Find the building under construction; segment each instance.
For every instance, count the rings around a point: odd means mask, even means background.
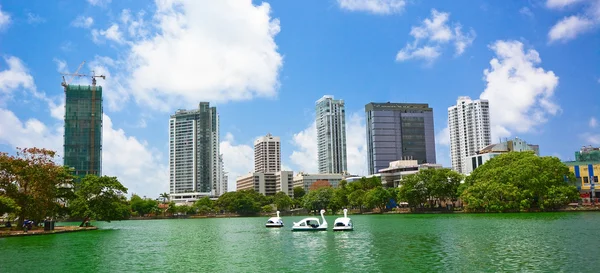
[[[95,86],[95,79],[93,79],[93,85],[65,85],[65,92],[66,102],[65,106],[64,135],[64,165],[74,168],[74,174],[80,179],[89,174],[100,176],[102,167],[101,161],[102,157],[102,118],[103,114],[102,103],[102,86]]]

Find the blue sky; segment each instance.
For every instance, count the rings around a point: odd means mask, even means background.
[[[573,159],[573,152],[583,145],[600,145],[599,109],[600,87],[600,0],[459,1],[407,0],[207,1],[166,0],[156,1],[27,1],[5,0],[0,3],[0,151],[13,152],[15,147],[39,146],[62,151],[64,99],[59,72],[74,71],[82,61],[86,61],[80,72],[88,73],[92,70],[107,75],[107,79],[98,83],[104,87],[103,174],[117,176],[132,192],[153,197],[168,190],[168,118],[177,108],[195,108],[199,101],[209,101],[218,108],[221,120],[221,147],[232,188],[236,177],[253,169],[252,140],[267,133],[281,137],[283,167],[296,171],[316,172],[316,136],[314,128],[314,102],[327,93],[346,101],[349,171],[356,174],[366,174],[366,155],[364,105],[370,102],[404,102],[427,103],[434,108],[437,162],[450,166],[447,130],[447,109],[460,96],[490,99],[494,139],[517,136],[540,146],[540,154],[557,156],[564,160]],[[89,83],[88,79],[75,79],[74,83]]]

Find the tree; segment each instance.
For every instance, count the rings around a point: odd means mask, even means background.
[[[143,199],[139,196],[135,194],[133,194],[131,198],[130,203],[132,211],[137,212],[140,216],[144,216],[151,213],[156,213],[158,210],[158,201],[146,198],[147,199]]]
[[[293,195],[294,199],[299,199],[303,197],[306,193],[303,187],[302,186],[298,186],[293,188]]]
[[[321,209],[326,209],[328,208],[333,197],[333,189],[329,187],[324,187],[313,191],[309,191],[309,192],[304,198],[304,208],[311,210],[317,211]]]
[[[212,200],[207,196],[196,201],[193,206],[199,214],[200,214],[204,215],[214,211],[214,205]]]
[[[403,178],[401,182],[401,186],[398,192],[398,200],[407,202],[411,208],[415,208],[420,207],[426,202],[429,195],[429,191],[426,187],[426,182],[422,179],[423,177],[417,174],[413,174],[407,176]]]
[[[282,211],[287,209],[291,206],[293,201],[286,193],[282,192],[278,192],[274,197],[274,202],[278,210]]]
[[[555,209],[566,205],[570,202],[578,200],[577,189],[570,183],[575,177],[569,170],[557,157],[538,157],[532,152],[509,152],[493,158],[473,171],[465,180],[466,185],[463,189],[461,196],[465,204],[465,211],[487,211],[494,212],[527,210],[532,209]]]
[[[0,153],[0,188],[5,196],[13,201],[20,210],[18,210],[19,224],[20,226],[26,218],[38,222],[48,216],[54,217],[61,211],[61,207],[64,202],[58,202],[67,198],[72,184],[72,177],[68,168],[56,164],[54,161],[56,157],[56,152],[47,149],[31,148],[18,148],[15,156],[10,156],[6,153]]]
[[[364,205],[365,205],[365,191],[361,189],[357,189],[349,194],[348,199],[349,204],[354,207],[358,207],[361,213],[362,213]]]
[[[70,203],[71,211],[71,215],[75,217],[82,217],[83,220],[80,226],[84,225],[86,221],[93,219],[97,221],[105,221],[109,222],[115,220],[128,219],[130,212],[130,207],[127,203],[125,196],[127,192],[127,188],[122,185],[115,177],[87,175],[78,186],[76,192],[76,198]]]
[[[261,211],[262,206],[270,204],[268,199],[263,195],[252,190],[242,190],[240,191],[232,192],[228,192],[220,196],[217,201],[217,205],[221,208],[227,211],[237,213],[241,215],[253,215]]]
[[[20,208],[16,203],[15,201],[8,197],[0,195],[0,215],[4,215],[6,213],[13,213],[17,212],[21,209]]]
[[[390,200],[391,198],[390,192],[380,186],[379,186],[368,191],[366,195],[366,203],[371,207],[377,207],[382,214],[385,211],[386,205]]]
[[[158,197],[163,199],[163,203],[169,203],[170,199],[170,195],[168,193],[164,192],[165,193],[161,193]]]

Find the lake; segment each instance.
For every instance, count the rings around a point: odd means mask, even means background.
[[[592,212],[574,213],[459,214],[440,214],[350,215],[356,229],[351,232],[335,232],[331,230],[335,216],[326,216],[330,230],[321,232],[291,232],[292,221],[297,221],[304,217],[283,217],[286,227],[279,229],[268,229],[264,227],[267,217],[124,221],[107,223],[94,222],[101,230],[75,233],[11,238],[0,238],[0,272],[151,272],[433,272],[494,272],[499,271],[594,272],[600,250],[597,239],[600,232],[600,213]]]

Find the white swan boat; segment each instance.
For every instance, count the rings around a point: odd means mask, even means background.
[[[272,217],[268,219],[265,225],[268,228],[279,228],[284,226],[283,220],[280,217],[280,211],[276,211],[277,215],[276,217]]]
[[[305,218],[298,222],[294,222],[294,224],[292,228],[292,231],[323,231],[327,230],[328,225],[324,217],[325,210],[321,210],[320,213],[322,221],[321,222],[319,218],[311,217]]]
[[[340,217],[335,220],[334,223],[333,230],[336,231],[349,231],[353,230],[353,226],[352,221],[351,219],[347,217],[347,209],[343,209],[344,217]]]

